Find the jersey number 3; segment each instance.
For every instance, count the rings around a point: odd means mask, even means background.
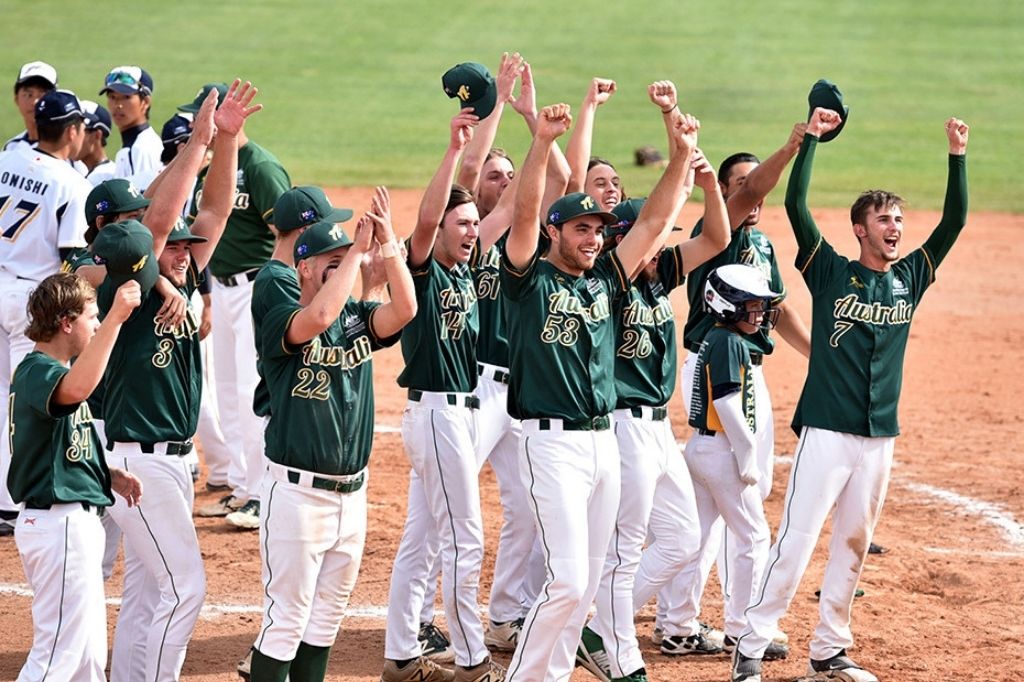
[[[15,241],[22,230],[30,224],[39,215],[39,204],[22,199],[11,209],[13,202],[9,195],[0,197],[0,226],[4,226],[2,238],[8,241]],[[13,214],[13,221],[8,225],[7,214],[10,209]]]

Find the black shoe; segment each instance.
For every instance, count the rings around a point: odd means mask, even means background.
[[[787,658],[789,653],[789,649],[788,645],[773,641],[770,641],[765,651],[761,660],[782,660]],[[736,642],[736,638],[726,635],[723,644],[725,652],[731,653],[735,650]]]
[[[717,654],[723,652],[723,647],[713,643],[702,634],[698,633],[687,637],[679,636],[669,636],[664,638],[660,647],[661,653],[667,655],[700,655]]]
[[[807,674],[815,679],[835,679],[847,682],[878,682],[878,678],[870,672],[863,669],[847,656],[844,648],[833,657],[823,660],[810,659]]]
[[[761,659],[749,658],[736,650],[733,655],[730,682],[761,682]]]
[[[889,549],[873,542],[872,541],[869,545],[868,553],[878,555],[888,553]]]
[[[431,623],[422,623],[417,637],[421,648],[421,656],[435,662],[444,663],[454,663],[455,657],[450,641],[440,629]]]

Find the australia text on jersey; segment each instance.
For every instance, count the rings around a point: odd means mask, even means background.
[[[851,294],[836,300],[834,304],[834,318],[863,322],[873,324],[910,324],[913,314],[913,305],[904,301],[899,301],[893,306],[883,305],[877,302],[870,304],[860,302],[856,294]]]
[[[636,299],[623,308],[622,323],[623,327],[644,326],[660,326],[675,317],[670,303],[667,298],[660,298],[658,304],[653,308],[647,305],[644,301]]]
[[[354,340],[352,348],[347,349],[340,346],[323,346],[318,338],[315,338],[302,349],[303,365],[340,366],[345,370],[354,368],[369,360],[372,354],[370,342],[366,336],[360,336]]]

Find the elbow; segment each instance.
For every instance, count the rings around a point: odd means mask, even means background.
[[[418,311],[418,306],[414,297],[402,302],[397,307],[396,312],[402,327],[406,325],[414,319]]]

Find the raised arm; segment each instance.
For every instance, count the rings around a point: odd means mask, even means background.
[[[206,237],[209,241],[192,244],[191,251],[197,270],[202,271],[208,263],[223,232],[234,205],[237,169],[238,139],[247,118],[262,109],[262,104],[250,105],[258,90],[247,81],[242,85],[237,78],[230,87],[224,101],[217,110],[214,119],[217,128],[213,158],[204,185],[202,204],[192,225],[194,235]]]
[[[669,145],[670,155],[675,143],[674,129],[675,123],[682,115],[678,106],[678,97],[676,88],[673,82],[668,80],[654,82],[648,86],[648,94],[650,101],[661,110]]]
[[[739,189],[728,198],[727,207],[730,224],[733,230],[739,228],[753,209],[774,189],[781,177],[783,171],[799,150],[807,125],[801,122],[794,125],[792,132],[784,145],[748,174]]]
[[[785,199],[785,207],[799,247],[801,251],[808,252],[814,249],[820,241],[821,236],[807,205],[807,197],[814,154],[819,137],[839,125],[841,120],[839,114],[833,111],[819,107],[814,110],[790,176]]]
[[[364,215],[357,223],[354,242],[348,250],[340,264],[330,275],[308,305],[302,308],[292,317],[285,335],[286,343],[292,346],[301,346],[329,328],[339,316],[350,296],[360,269],[360,264],[371,243],[374,229],[372,221]],[[298,267],[308,267],[308,261],[300,261]]]
[[[515,194],[512,224],[506,247],[506,252],[511,265],[518,270],[527,266],[537,250],[539,232],[541,204],[544,188],[545,168],[555,140],[566,132],[573,122],[568,104],[556,104],[544,108],[538,117],[532,144],[520,171],[519,184]]]
[[[451,121],[449,143],[441,163],[425,191],[419,207],[416,226],[410,239],[409,262],[413,267],[421,266],[430,257],[438,229],[442,220],[452,186],[459,157],[473,135],[473,129],[480,119],[472,113],[472,108],[463,108]]]
[[[925,248],[933,256],[936,267],[948,253],[966,222],[968,203],[968,191],[966,169],[966,151],[969,133],[969,127],[961,119],[949,118],[944,125],[949,143],[948,172],[947,186],[942,217],[938,225],[925,243]]]
[[[583,192],[591,153],[594,122],[597,108],[611,97],[616,90],[616,83],[612,80],[594,77],[585,96],[578,114],[575,127],[568,141],[566,156],[570,169],[570,178],[565,193]]]
[[[155,256],[159,258],[167,238],[181,214],[196,177],[203,163],[214,133],[214,114],[217,104],[217,92],[211,91],[196,116],[191,137],[174,161],[158,177],[160,182],[154,182],[147,194],[152,199],[142,221],[153,234]]]
[[[132,280],[120,286],[115,293],[111,307],[96,333],[65,375],[58,384],[53,395],[53,403],[63,406],[71,406],[79,404],[91,395],[102,378],[113,347],[122,325],[141,302],[141,291],[137,282]]]
[[[569,164],[561,150],[557,145],[552,145],[547,164],[544,189],[541,205],[542,209],[550,205],[557,199],[565,194],[570,175]],[[523,117],[532,136],[536,129],[537,119],[536,94],[532,71],[529,63],[524,61],[524,66],[520,79],[520,95],[510,100],[511,106]],[[511,187],[505,191],[511,191]]]
[[[675,142],[669,164],[642,209],[633,228],[629,231],[616,248],[616,253],[625,271],[631,273],[636,271],[648,253],[656,253],[664,244],[671,230],[672,225],[685,200],[685,184],[693,152],[696,147],[699,120],[687,114],[677,121],[674,133]]]
[[[376,188],[371,204],[371,209],[365,216],[372,222],[375,240],[379,246],[390,291],[390,301],[383,304],[374,311],[371,322],[374,335],[379,339],[387,338],[397,333],[415,316],[417,309],[414,285],[411,275],[403,259],[392,226],[389,195],[385,187],[381,186]]]
[[[714,169],[698,148],[694,153],[691,165],[695,184],[703,190],[705,206],[703,228],[700,234],[687,240],[680,245],[684,273],[688,273],[725,249],[730,239],[730,229],[721,188]]]
[[[507,52],[503,53],[496,80],[497,93],[495,106],[491,114],[479,124],[471,140],[467,146],[459,168],[457,182],[474,194],[480,179],[480,174],[487,156],[495,140],[505,103],[510,100],[515,82],[523,68],[523,60],[518,51],[510,56]]]

